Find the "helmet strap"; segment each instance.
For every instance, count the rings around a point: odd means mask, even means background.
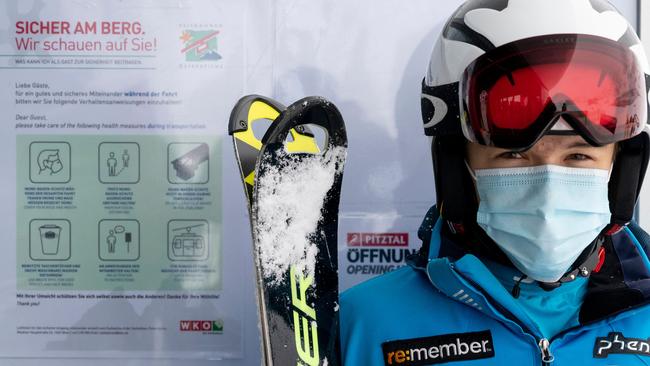
[[[643,133],[627,140],[619,142],[619,150],[616,156],[609,183],[609,192],[610,212],[612,213],[610,229],[627,225],[633,218],[634,210],[648,164],[648,156],[650,149],[648,137],[646,133]]]
[[[463,136],[446,136],[442,138],[433,137],[431,146],[434,165],[434,172],[436,179],[436,190],[437,204],[441,217],[452,224],[450,228],[454,231],[458,231],[458,228],[463,227],[466,220],[472,220],[472,215],[476,215],[477,199],[471,178],[465,166],[465,151],[466,141]]]

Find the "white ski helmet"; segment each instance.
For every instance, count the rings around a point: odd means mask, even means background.
[[[427,73],[422,83],[421,103],[425,134],[430,136],[438,209],[441,218],[464,251],[507,264],[509,259],[476,223],[478,201],[473,181],[465,164],[466,141],[522,152],[531,147],[545,134],[579,134],[592,145],[599,146],[616,142],[618,146],[609,184],[610,225],[604,229],[607,234],[614,234],[631,221],[648,163],[650,148],[648,121],[650,76],[647,60],[640,40],[624,17],[606,0],[468,0],[457,9],[445,25],[432,53]],[[566,274],[555,283],[539,285],[552,288],[592,271],[602,261],[599,240],[587,247]],[[425,237],[419,260],[429,258],[429,241]]]
[[[426,76],[423,81],[421,103],[425,134],[432,137],[432,150],[438,210],[453,232],[461,232],[475,222],[477,202],[472,181],[464,165],[466,141],[520,151],[528,149],[546,133],[578,133],[595,147],[618,141],[619,147],[609,185],[611,219],[610,230],[618,230],[630,221],[647,166],[650,142],[648,136],[648,63],[640,40],[626,19],[606,0],[468,0],[456,10],[445,25],[432,53]]]

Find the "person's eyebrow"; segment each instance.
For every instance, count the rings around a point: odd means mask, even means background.
[[[590,144],[585,141],[575,141],[571,143],[565,148],[593,148],[596,147]]]

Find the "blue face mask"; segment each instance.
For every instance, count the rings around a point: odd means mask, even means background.
[[[477,216],[477,222],[505,253],[519,270],[532,279],[543,282],[554,282],[559,280],[583,251],[610,221],[610,214],[608,200],[608,170],[573,168],[551,165],[531,167],[475,170],[476,185],[480,200]]]

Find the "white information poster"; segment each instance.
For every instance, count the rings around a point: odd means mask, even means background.
[[[223,232],[222,177],[223,150],[231,148],[225,127],[228,110],[243,92],[244,28],[245,3],[233,1],[151,2],[127,1],[89,7],[66,1],[6,3],[7,12],[0,19],[0,28],[5,29],[0,40],[0,98],[2,158],[0,224],[3,242],[0,260],[0,357],[53,357],[168,358],[195,359],[243,358],[243,337],[243,291],[237,274],[240,252],[251,249],[242,245],[225,245]]]

